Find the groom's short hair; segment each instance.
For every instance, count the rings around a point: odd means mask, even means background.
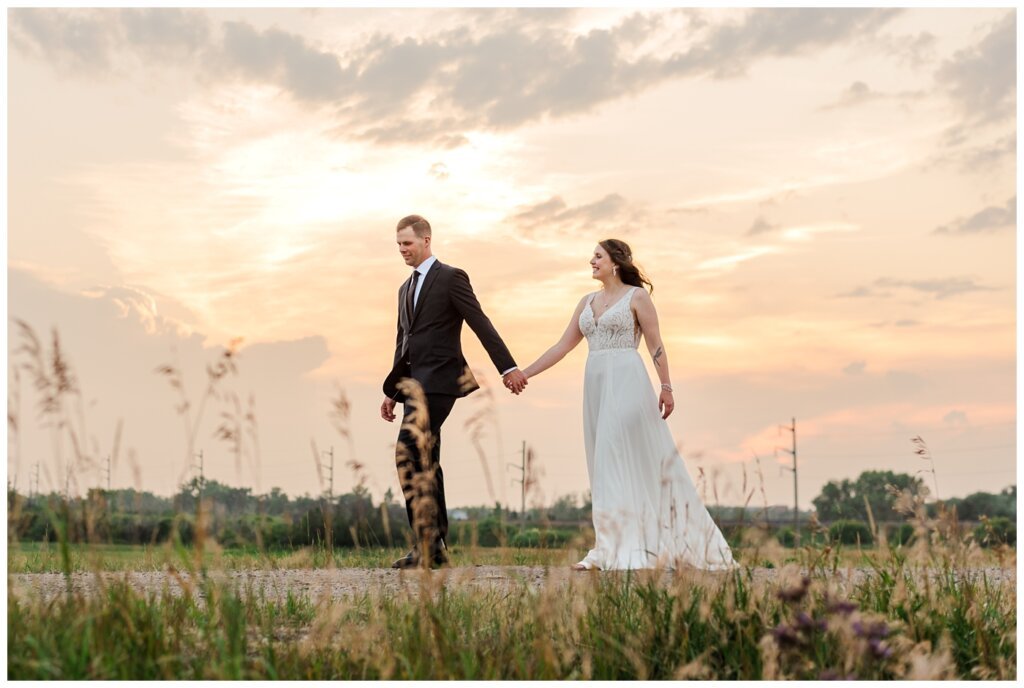
[[[431,228],[429,222],[421,216],[417,215],[411,215],[401,219],[398,223],[396,230],[397,232],[407,227],[412,227],[416,236],[421,238],[431,236]]]

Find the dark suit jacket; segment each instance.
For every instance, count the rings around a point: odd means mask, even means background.
[[[465,388],[460,388],[459,379],[468,368],[461,349],[462,322],[468,323],[483,345],[499,373],[517,365],[490,321],[483,312],[470,284],[468,276],[463,270],[436,261],[425,275],[411,323],[407,321],[404,305],[407,291],[411,286],[411,277],[398,289],[398,327],[393,366],[383,385],[384,394],[400,402],[406,401],[396,386],[401,377],[414,378],[422,385],[425,393],[443,394],[463,397],[479,388],[472,376]]]

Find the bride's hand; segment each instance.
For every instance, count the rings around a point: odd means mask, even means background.
[[[665,419],[673,412],[675,404],[672,392],[662,389],[659,400],[659,411],[663,412],[662,418]]]

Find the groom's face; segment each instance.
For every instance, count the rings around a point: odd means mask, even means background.
[[[414,268],[419,266],[424,260],[430,256],[430,236],[422,237],[417,236],[412,227],[406,227],[397,231],[396,238],[400,253],[406,264]]]

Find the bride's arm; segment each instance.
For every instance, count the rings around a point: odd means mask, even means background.
[[[638,289],[632,303],[642,332],[661,384],[659,399],[659,408],[663,413],[663,418],[667,418],[674,408],[674,401],[667,357],[663,346],[656,309],[648,292],[642,289]]]
[[[578,304],[568,325],[560,340],[549,349],[523,371],[527,378],[533,377],[556,364],[575,347],[579,344],[583,337],[582,333],[579,328],[579,319],[586,302],[587,297],[583,297]]]

